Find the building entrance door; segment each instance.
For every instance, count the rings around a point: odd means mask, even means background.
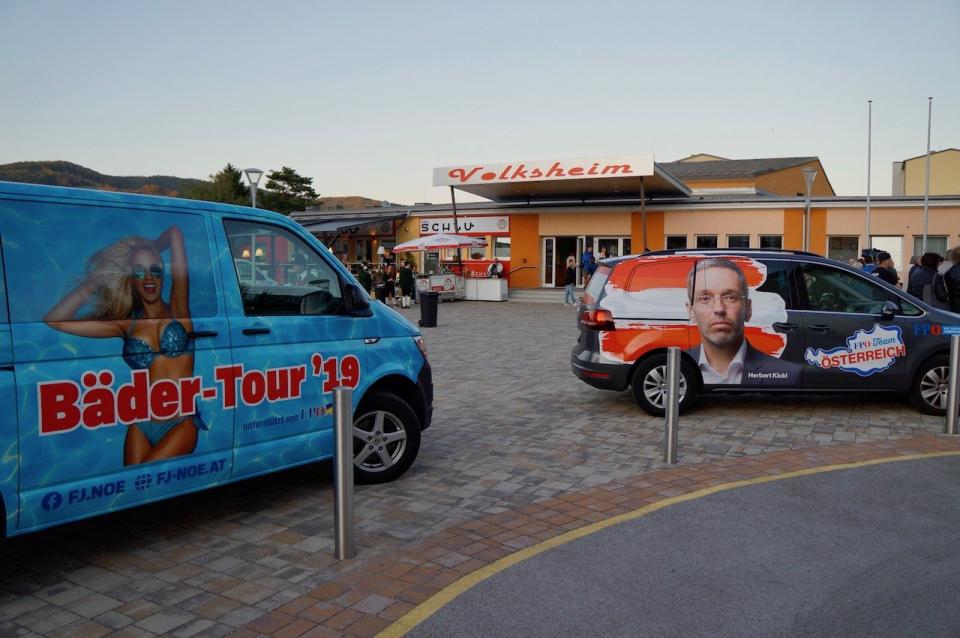
[[[555,287],[562,287],[565,285],[566,271],[566,263],[568,258],[572,257],[577,261],[579,257],[578,245],[582,239],[573,236],[569,237],[556,237],[555,280]]]
[[[583,238],[572,236],[568,237],[543,237],[542,242],[541,261],[542,287],[563,287],[565,279],[567,258],[571,256],[579,260],[579,249],[582,245]]]

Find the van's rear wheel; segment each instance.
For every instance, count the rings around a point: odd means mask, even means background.
[[[911,386],[910,397],[912,404],[921,412],[933,415],[946,415],[947,391],[949,379],[949,366],[948,355],[937,355],[927,360],[917,369]]]
[[[632,384],[632,391],[636,402],[644,411],[654,416],[663,416],[665,412],[665,406],[667,386],[667,354],[657,354],[646,359],[638,366],[634,374]],[[680,375],[678,388],[680,397],[679,402],[679,408],[682,413],[691,407],[699,388],[699,381],[693,365],[686,359],[681,357]]]
[[[353,433],[354,474],[356,483],[372,484],[391,481],[402,475],[411,465],[417,456],[420,444],[420,423],[415,413],[406,402],[392,393],[380,392],[365,398],[359,407],[354,418]]]

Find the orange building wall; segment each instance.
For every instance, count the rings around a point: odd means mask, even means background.
[[[754,181],[749,179],[743,180],[688,180],[684,183],[688,188],[693,189],[726,188],[749,188],[754,186]]]
[[[804,195],[806,191],[805,182],[802,171],[807,165],[818,170],[811,189],[811,195],[816,196],[823,195],[827,196],[835,195],[822,166],[817,160],[812,162],[759,176],[755,179],[756,189],[786,196]]]
[[[510,215],[510,234],[511,238],[510,261],[510,266],[512,273],[510,277],[510,286],[514,288],[537,288],[540,284],[540,259],[539,214],[529,215]],[[534,266],[534,268],[517,269],[525,266]]]
[[[827,209],[811,208],[810,218],[811,224],[811,231],[808,251],[823,255],[827,255],[827,236],[826,232],[827,224]]]
[[[664,228],[665,212],[653,212],[647,211],[647,247],[643,246],[642,214],[638,212],[631,213],[631,251],[636,254],[643,252],[645,247],[651,250],[662,250],[665,245],[665,237]]]
[[[783,222],[784,234],[783,241],[783,248],[790,250],[802,250],[803,210],[786,210],[782,213],[784,217]]]

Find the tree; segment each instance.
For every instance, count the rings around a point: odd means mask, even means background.
[[[222,170],[214,175],[210,175],[210,182],[206,182],[190,191],[187,196],[196,199],[225,203],[245,205],[249,203],[249,188],[242,183],[242,171],[228,163]]]
[[[268,172],[264,202],[264,207],[285,214],[295,210],[305,210],[309,203],[317,199],[318,195],[314,190],[312,186],[313,179],[299,175],[294,169],[284,166],[281,170]]]

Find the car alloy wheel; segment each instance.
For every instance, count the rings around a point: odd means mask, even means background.
[[[667,391],[667,365],[654,367],[650,370],[643,381],[643,392],[648,401],[658,409],[664,409]],[[682,402],[687,390],[687,384],[685,376],[681,373],[679,377],[678,389],[679,393],[679,401]]]

